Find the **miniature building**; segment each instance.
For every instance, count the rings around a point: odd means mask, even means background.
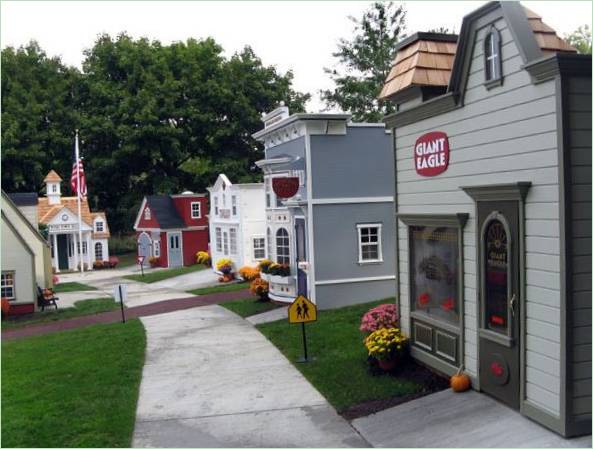
[[[31,210],[27,209],[23,211],[10,197],[14,198],[26,208],[31,208],[34,196],[35,200],[33,204],[37,204],[37,194],[14,194],[8,195],[2,190],[2,246],[1,263],[2,267],[1,278],[1,297],[8,299],[11,305],[10,314],[21,314],[34,312],[37,307],[37,286],[44,288],[52,288],[52,280],[51,259],[49,245],[37,230],[37,222],[31,222],[29,218],[25,216],[25,212],[33,214]]]
[[[270,282],[270,298],[280,302],[292,302],[298,294],[306,295],[322,309],[336,307],[394,296],[395,279],[394,250],[393,158],[389,136],[383,124],[352,124],[348,114],[288,114],[288,108],[283,106],[264,116],[265,128],[253,135],[265,146],[265,159],[256,163],[264,172],[266,195],[266,245],[269,258],[279,263],[290,265],[290,276],[265,276]],[[291,178],[295,181],[296,194],[284,200],[276,195],[275,183],[290,182]]]
[[[396,178],[397,293],[403,330],[412,337],[412,356],[443,373],[453,374],[461,365],[472,378],[473,386],[566,437],[591,433],[591,55],[579,55],[536,15],[515,2],[490,2],[464,18],[457,44],[453,36],[418,32],[398,45],[396,59],[381,95],[397,104],[397,112],[384,119],[394,135]]]
[[[94,261],[107,261],[109,257],[109,248],[108,243],[110,234],[105,212],[90,212],[87,196],[81,199],[82,233],[82,249],[79,240],[79,232],[77,197],[61,197],[61,177],[52,169],[44,180],[46,187],[46,197],[38,199],[38,211],[39,223],[47,226],[51,248],[52,264],[56,272],[63,270],[78,270],[82,261],[86,269],[92,269]]]
[[[143,200],[134,224],[138,245],[138,256],[144,256],[144,265],[148,265],[150,256],[158,259],[156,265],[162,267],[172,267],[189,266],[196,263],[196,252],[208,250],[208,232],[207,199],[205,194],[195,194],[191,192],[185,192],[177,195],[158,195],[146,196]]]
[[[216,270],[216,262],[222,258],[230,258],[233,262],[236,271],[243,266],[255,266],[261,260],[266,258],[265,233],[264,186],[260,183],[232,184],[225,174],[220,174],[212,187],[208,188],[210,195],[210,250],[213,269]]]

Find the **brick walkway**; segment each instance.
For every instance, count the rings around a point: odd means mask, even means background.
[[[125,313],[126,319],[129,319],[165,313],[180,310],[209,305],[245,298],[251,296],[247,289],[243,294],[241,291],[224,292],[179,299],[173,299],[125,309]],[[2,340],[7,340],[47,334],[97,324],[111,323],[121,321],[121,310],[114,310],[107,312],[64,320],[46,323],[41,323],[19,328],[2,330]]]

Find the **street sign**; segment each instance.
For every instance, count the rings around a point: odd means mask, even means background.
[[[123,304],[127,299],[127,284],[119,284],[114,287],[113,294],[114,298],[116,302],[120,301],[120,305],[122,317],[122,322],[125,323],[125,316]]]
[[[137,256],[137,264],[142,265],[145,259],[145,256]]]
[[[303,323],[315,321],[317,320],[317,312],[316,305],[304,296],[300,295],[294,300],[288,308],[288,315],[289,323]]]

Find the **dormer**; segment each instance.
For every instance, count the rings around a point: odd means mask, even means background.
[[[380,100],[389,100],[397,106],[398,111],[408,109],[430,99],[443,94],[446,92],[455,56],[458,36],[451,34],[418,32],[399,43],[396,47],[396,55],[389,75],[379,96]]]
[[[51,170],[44,179],[44,183],[46,184],[46,196],[50,205],[56,205],[61,203],[61,189],[60,187],[62,179],[54,170]]]

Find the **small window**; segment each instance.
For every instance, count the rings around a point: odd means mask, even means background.
[[[359,253],[359,263],[382,262],[381,234],[382,224],[366,224],[364,225],[358,225]]]
[[[158,240],[154,240],[153,243],[153,253],[154,257],[160,257],[161,253],[160,252],[160,241]]]
[[[102,243],[98,242],[95,245],[95,260],[103,260],[103,256]]]
[[[82,244],[82,250],[83,254],[87,254],[87,243],[85,240]]]
[[[1,274],[1,297],[10,300],[15,300],[15,275],[14,271],[3,271]]]
[[[237,231],[234,227],[229,230],[230,250],[230,254],[235,255],[237,254]]]
[[[501,79],[501,55],[500,36],[498,31],[493,26],[484,39],[484,57],[485,79],[486,82],[497,81]]]
[[[101,220],[97,221],[96,220],[95,227],[95,232],[104,232],[104,225],[103,221],[99,221]]]
[[[57,192],[57,186],[58,185],[54,184],[52,186],[52,191],[53,193]]]
[[[253,240],[253,251],[254,259],[256,260],[260,260],[265,258],[265,238],[261,237],[254,237]]]
[[[215,230],[216,240],[216,251],[219,253],[223,252],[222,251],[222,233],[221,228],[217,227]]]
[[[197,219],[201,218],[201,203],[199,202],[192,202],[191,205],[191,218],[193,219]]]
[[[290,264],[290,248],[289,235],[287,230],[281,227],[276,233],[276,259],[277,263],[282,264]]]
[[[151,218],[151,212],[149,207],[146,207],[144,211],[144,219],[146,220],[150,220]]]
[[[232,208],[232,215],[235,216],[237,215],[237,207],[236,196],[232,196],[231,198]]]
[[[218,203],[218,197],[214,197],[214,215],[217,216],[218,216],[219,212]]]

